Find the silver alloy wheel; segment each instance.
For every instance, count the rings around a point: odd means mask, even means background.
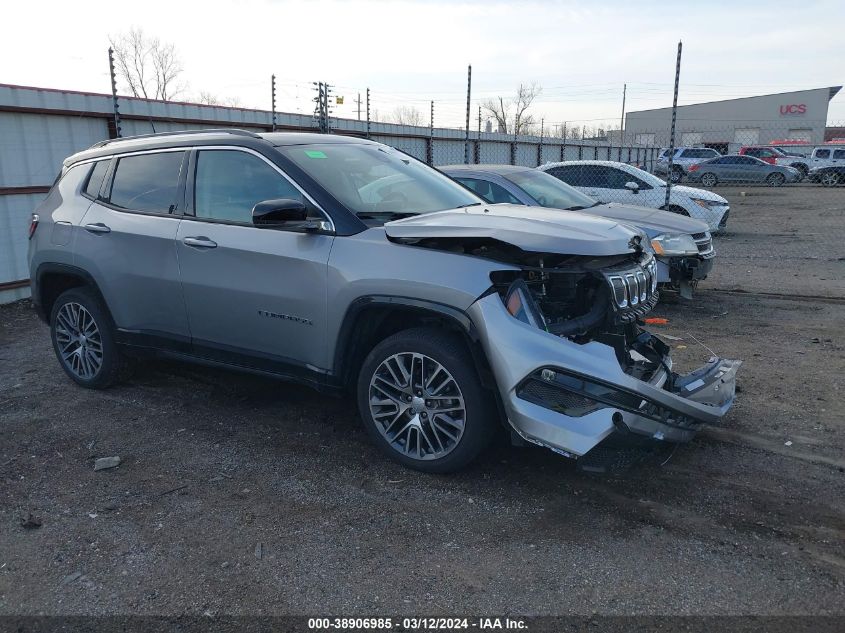
[[[711,173],[706,173],[701,178],[701,184],[707,187],[712,187],[716,185],[717,179],[715,175]]]
[[[771,186],[777,187],[783,185],[785,182],[785,176],[778,172],[776,172],[769,175],[766,180],[767,184]]]
[[[836,173],[832,172],[828,172],[823,174],[820,180],[821,184],[826,187],[831,187],[837,185],[839,181],[839,177]]]
[[[57,345],[61,359],[66,368],[79,378],[86,380],[92,379],[99,372],[103,362],[103,354],[102,339],[98,326],[93,317],[80,303],[70,302],[62,306],[56,316],[55,333]]]
[[[417,460],[432,460],[446,456],[458,445],[464,432],[466,417],[464,399],[459,386],[451,374],[439,363],[426,355],[414,352],[401,352],[388,357],[375,370],[369,385],[369,401],[370,413],[380,434],[400,453]]]

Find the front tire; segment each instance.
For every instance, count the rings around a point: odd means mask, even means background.
[[[363,363],[357,383],[357,397],[360,414],[371,438],[390,458],[407,467],[430,473],[445,473],[459,470],[474,460],[489,443],[495,431],[496,408],[491,406],[492,398],[482,387],[471,356],[464,343],[457,335],[430,328],[416,328],[395,333],[375,346]]]
[[[825,187],[833,187],[837,186],[840,182],[840,176],[834,172],[826,172],[821,176],[819,180],[821,184]]]
[[[63,370],[76,383],[86,388],[101,389],[111,386],[121,378],[126,362],[116,346],[112,323],[105,307],[96,293],[87,287],[68,289],[57,298],[51,311],[50,322],[51,338],[55,354]]]
[[[779,187],[784,184],[786,179],[784,175],[781,173],[776,172],[769,175],[766,179],[766,185],[773,187]]]

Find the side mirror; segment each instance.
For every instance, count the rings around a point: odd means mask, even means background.
[[[624,187],[629,190],[633,193],[638,193],[639,189],[639,187],[638,183],[631,181],[625,183]]]
[[[252,210],[252,223],[256,226],[264,226],[268,227],[279,226],[283,226],[290,223],[302,222],[306,221],[308,212],[307,208],[304,203],[298,200],[290,199],[272,199],[260,202],[255,205]]]

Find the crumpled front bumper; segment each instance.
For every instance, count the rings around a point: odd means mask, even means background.
[[[475,326],[494,375],[508,421],[515,432],[526,440],[572,457],[584,455],[616,430],[649,437],[659,441],[684,442],[691,440],[703,423],[715,424],[727,412],[734,400],[736,372],[741,364],[738,360],[714,359],[702,368],[671,380],[671,360],[667,354],[663,359],[664,368],[654,372],[647,382],[624,373],[611,346],[595,341],[581,345],[531,326],[511,317],[498,295],[490,294],[476,301],[467,311]],[[547,400],[525,397],[526,381],[540,382],[541,392],[551,394]],[[598,408],[577,406],[590,401],[599,402]]]

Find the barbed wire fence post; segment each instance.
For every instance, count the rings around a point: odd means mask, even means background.
[[[371,122],[370,94],[370,89],[368,86],[366,89],[366,138],[370,140]]]
[[[670,199],[672,184],[673,161],[675,149],[675,139],[678,95],[679,89],[679,79],[682,50],[682,42],[679,40],[677,49],[676,68],[674,87],[673,102],[671,118],[671,123],[669,143],[669,152],[667,166],[667,184],[664,203],[664,207],[668,209]]]
[[[271,100],[272,116],[271,131],[274,132],[276,131],[276,121],[277,123],[276,114],[276,79],[275,74],[271,74]]]
[[[469,165],[469,139],[470,119],[471,97],[471,63],[468,67],[467,93],[466,112],[465,139],[464,158],[464,163]]]
[[[117,93],[116,76],[114,64],[114,52],[112,47],[109,47],[108,51],[110,75],[112,97],[113,103],[113,119],[115,138],[121,138],[121,132],[119,108]]]
[[[434,162],[434,101],[431,99],[430,106],[430,118],[429,135],[427,147],[427,164],[431,166]]]

